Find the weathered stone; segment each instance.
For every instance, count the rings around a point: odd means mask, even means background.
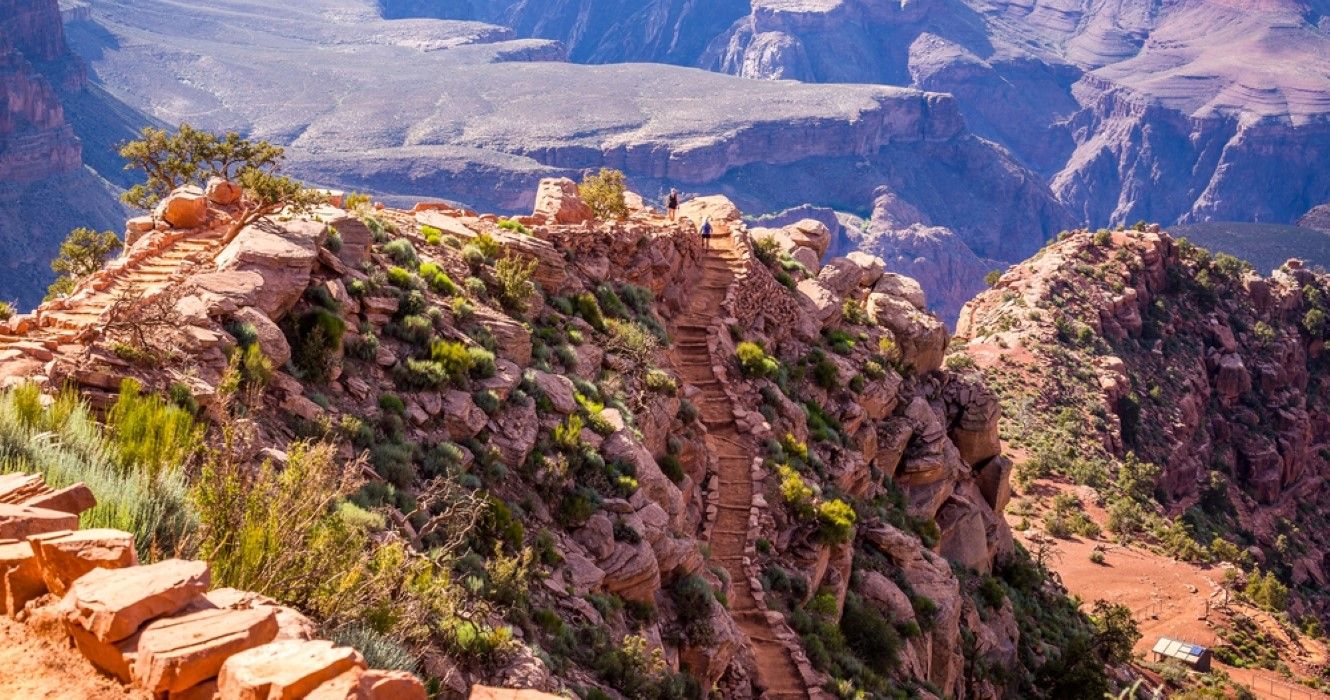
[[[497,688],[478,685],[472,688],[469,700],[561,700],[559,696],[551,695],[540,691],[521,689]]]
[[[910,277],[890,272],[881,275],[879,279],[874,286],[874,293],[884,294],[905,300],[918,310],[922,311],[926,310],[926,297],[924,291],[917,281]]]
[[[355,650],[347,647],[337,647],[330,641],[319,640],[315,641],[278,641],[237,653],[222,664],[218,681],[220,700],[293,700],[304,697],[324,683],[354,669],[364,668],[364,660]]]
[[[318,258],[319,248],[327,233],[327,224],[300,220],[278,223],[267,219],[259,224],[245,228],[216,256],[217,272],[254,272],[260,276],[258,288],[238,306],[253,306],[272,319],[281,319],[290,311],[309,285],[311,271]]]
[[[48,589],[57,596],[63,596],[73,582],[93,569],[120,569],[137,565],[134,534],[112,529],[93,529],[60,534],[37,536],[32,539],[34,551],[42,572],[43,579]]]
[[[901,361],[913,368],[916,374],[927,374],[941,367],[949,337],[946,327],[936,317],[921,310],[910,302],[896,296],[874,292],[868,296],[868,313],[882,326],[891,332],[901,355]]]
[[[291,349],[285,335],[275,322],[263,312],[253,307],[242,307],[232,315],[234,322],[250,325],[256,332],[257,342],[262,353],[272,364],[276,368],[284,367],[291,357]]]
[[[213,177],[208,180],[206,187],[206,198],[212,203],[223,206],[228,206],[237,203],[243,194],[242,189],[236,184],[219,177]]]
[[[30,601],[46,593],[47,589],[33,549],[29,542],[0,543],[0,612],[12,617],[18,613]]]
[[[575,399],[575,387],[571,380],[564,376],[533,370],[536,385],[553,406],[556,411],[564,415],[569,415],[577,411],[578,405]]]
[[[96,500],[91,490],[84,483],[78,483],[63,489],[34,497],[24,501],[23,505],[32,508],[39,508],[78,515],[96,506]]]
[[[145,622],[156,617],[176,612],[205,591],[211,580],[208,565],[204,562],[172,559],[153,564],[120,570],[95,569],[74,582],[65,600],[67,621],[82,627],[99,640],[106,642],[118,641],[130,636]]]
[[[990,460],[978,470],[977,484],[989,506],[997,513],[1002,513],[1010,501],[1011,495],[1010,477],[1013,467],[1012,461],[1003,456],[997,456]]]
[[[219,588],[208,592],[203,596],[207,605],[218,609],[237,610],[272,610],[279,629],[274,641],[287,640],[306,640],[315,639],[318,635],[318,627],[313,621],[295,609],[282,605],[270,598],[256,593],[227,588]],[[204,606],[204,603],[195,602],[190,607]]]
[[[39,534],[78,529],[78,515],[54,510],[0,503],[0,539],[19,540]]]
[[[457,390],[450,390],[443,394],[443,404],[444,426],[453,441],[466,440],[475,437],[489,423],[489,418],[475,403],[471,395]]]
[[[216,676],[229,656],[269,643],[276,636],[278,629],[274,613],[271,609],[233,610],[211,609],[155,620],[144,627],[137,637],[134,662],[131,671],[135,684],[154,693],[180,692]]]
[[[193,229],[201,226],[207,221],[208,207],[208,201],[203,191],[197,187],[187,186],[176,190],[166,197],[158,206],[155,212],[156,217],[166,222],[171,226],[178,229]]]
[[[594,215],[591,207],[584,202],[579,194],[577,184],[569,178],[547,178],[540,181],[536,196],[534,215],[544,216],[548,220],[557,224],[568,225],[580,224],[592,219]]]

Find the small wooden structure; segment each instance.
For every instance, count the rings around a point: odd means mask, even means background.
[[[1152,650],[1156,661],[1162,662],[1170,660],[1181,662],[1191,669],[1201,672],[1209,672],[1211,667],[1211,650],[1205,647],[1164,637],[1161,637],[1154,646]]]

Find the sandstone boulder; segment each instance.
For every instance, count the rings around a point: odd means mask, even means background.
[[[709,218],[715,224],[738,222],[742,221],[742,212],[726,197],[719,195],[711,195],[692,199],[681,203],[679,214],[680,218],[692,221],[696,226],[700,227],[704,219]]]
[[[12,617],[18,613],[30,601],[46,593],[47,589],[42,576],[42,572],[30,543],[26,541],[9,543],[0,543],[0,612]]]
[[[237,203],[244,192],[239,185],[220,177],[213,177],[208,180],[205,192],[208,201],[221,206],[227,206]]]
[[[275,322],[264,313],[253,307],[242,307],[231,316],[235,322],[252,326],[256,332],[257,340],[260,350],[276,369],[284,367],[291,357],[291,349],[285,335]]]
[[[32,539],[33,548],[47,588],[57,596],[63,596],[75,580],[94,569],[120,569],[137,565],[134,534],[112,529],[92,529],[36,537]]]
[[[880,257],[860,251],[854,251],[847,254],[847,258],[859,266],[861,273],[860,284],[865,287],[874,287],[882,277],[885,271],[885,263]]]
[[[1012,461],[1003,456],[999,456],[990,460],[977,470],[977,485],[990,507],[997,513],[1002,513],[1010,501],[1011,495],[1010,477],[1013,467]]]
[[[208,200],[204,192],[200,188],[190,186],[177,189],[165,198],[155,210],[155,216],[177,229],[194,229],[200,227],[206,223],[208,212]]]
[[[818,282],[839,296],[844,297],[857,290],[861,283],[864,273],[859,264],[845,257],[839,257],[828,261],[817,275]]]
[[[498,356],[524,367],[530,364],[533,349],[532,334],[526,325],[485,305],[475,305],[474,321],[487,329],[497,342],[497,352]]]
[[[808,311],[824,328],[835,324],[841,318],[842,310],[841,298],[817,279],[804,279],[799,281],[796,288],[800,295],[801,301],[808,307]]]
[[[0,503],[0,540],[19,540],[40,534],[77,529],[79,520],[78,515],[54,510]]]
[[[305,696],[305,700],[426,700],[425,688],[409,673],[398,671],[366,670],[354,668],[324,683]]]
[[[33,497],[24,501],[23,505],[32,508],[38,508],[79,515],[95,506],[97,501],[91,490],[84,483],[78,483],[65,488]]]
[[[443,410],[445,427],[451,439],[455,441],[465,440],[475,437],[489,423],[489,418],[475,403],[471,395],[457,390],[449,390],[443,394]]]
[[[304,697],[320,685],[354,669],[364,669],[364,660],[354,649],[335,646],[331,641],[280,641],[258,646],[231,656],[221,667],[218,683],[221,700],[293,700]]]
[[[882,274],[874,286],[873,292],[888,295],[906,300],[917,309],[921,311],[926,310],[926,296],[922,288],[916,280],[910,277],[894,273],[887,272]]]
[[[217,676],[225,661],[233,655],[268,643],[276,636],[278,628],[274,612],[270,609],[228,610],[209,609],[156,620],[146,625],[137,637],[131,673],[135,684],[154,693],[178,693]]]
[[[535,384],[544,395],[551,403],[556,411],[563,415],[569,415],[577,411],[578,405],[575,398],[575,388],[573,382],[565,376],[545,372],[533,369]]]
[[[211,580],[208,565],[203,561],[172,560],[120,570],[95,569],[74,582],[63,603],[66,607],[66,621],[72,626],[80,627],[102,642],[118,641],[130,636],[146,621],[178,611],[206,590]]]
[[[216,261],[218,272],[251,272],[259,274],[259,288],[240,306],[254,306],[272,319],[281,319],[296,303],[309,285],[311,270],[318,259],[320,247],[327,233],[327,225],[319,222],[298,220],[286,222],[264,220],[258,224],[244,228],[218,255]]]
[[[541,180],[537,192],[533,215],[543,216],[548,220],[557,224],[568,225],[580,224],[590,220],[594,217],[591,207],[582,200],[576,183],[568,178],[548,178]]]
[[[902,363],[910,367],[919,375],[931,373],[941,367],[950,334],[940,320],[901,297],[875,292],[868,296],[868,312],[883,327],[891,332],[899,349]]]

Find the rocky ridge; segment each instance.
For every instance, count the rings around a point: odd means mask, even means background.
[[[813,222],[753,231],[725,198],[694,199],[676,225],[640,204],[624,222],[592,221],[570,181],[543,183],[533,216],[507,220],[432,203],[403,210],[325,207],[314,220],[266,221],[223,245],[218,234],[231,214],[222,191],[177,192],[154,217],[133,220],[128,252],[68,298],[7,322],[0,343],[0,383],[75,384],[94,406],[111,406],[127,377],[157,391],[183,386],[206,411],[217,395],[242,323],[276,370],[263,389],[256,444],[278,449],[321,422],[400,426],[374,441],[451,446],[447,474],[525,514],[514,545],[558,552],[533,569],[528,602],[493,619],[517,635],[517,643],[485,665],[436,647],[422,656],[422,671],[456,695],[478,682],[556,691],[575,684],[629,697],[643,692],[601,666],[614,644],[644,644],[664,661],[661,679],[680,671],[733,697],[820,697],[832,681],[881,693],[896,687],[954,697],[1002,697],[1048,671],[1029,654],[1047,633],[1003,596],[980,597],[980,586],[1021,586],[1022,557],[1001,517],[1010,465],[999,453],[996,398],[972,376],[941,369],[949,333],[927,310],[920,286],[866,255],[826,259],[830,232]],[[414,328],[423,323],[435,338],[492,353],[492,370],[467,378],[432,380]],[[378,449],[372,457],[374,506],[392,514],[420,487],[425,461],[389,462]],[[123,350],[125,317],[170,316],[160,342],[173,350],[149,365]],[[522,309],[500,303],[496,262],[506,256],[530,259],[540,292]],[[897,664],[849,649],[829,649],[835,628],[898,639]],[[313,360],[304,319],[338,315],[348,330],[336,350]],[[574,648],[518,611],[556,610],[581,644]],[[327,433],[347,460],[373,444]],[[694,224],[708,215],[722,236],[705,249]],[[1022,671],[998,678],[972,669],[1015,665]],[[770,239],[787,259],[802,267],[768,262]],[[634,338],[656,326],[662,347]],[[637,620],[624,610],[653,610]],[[751,347],[764,353],[755,371]]]
[[[957,334],[968,342],[964,352],[985,371],[1007,408],[1003,437],[1027,456],[1017,472],[1024,482],[1049,478],[1088,485],[1095,501],[1109,511],[1109,528],[1119,538],[1144,538],[1171,556],[1194,562],[1228,562],[1249,573],[1273,572],[1294,594],[1289,610],[1296,620],[1324,620],[1329,609],[1323,591],[1328,574],[1323,523],[1327,446],[1326,387],[1323,381],[1326,277],[1293,259],[1266,278],[1232,256],[1212,254],[1154,228],[1072,233],[1012,270],[962,310]],[[1169,520],[1162,524],[1151,519],[1155,513]]]

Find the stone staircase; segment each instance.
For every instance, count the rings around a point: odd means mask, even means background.
[[[819,687],[818,676],[802,653],[795,636],[780,614],[767,610],[754,565],[757,516],[762,501],[755,475],[761,464],[752,457],[759,452],[740,431],[733,409],[735,404],[718,369],[727,363],[713,350],[718,333],[726,332],[722,321],[732,300],[731,288],[747,263],[728,225],[720,223],[704,260],[704,273],[687,308],[672,328],[674,363],[685,380],[702,391],[696,402],[708,432],[707,443],[716,467],[710,490],[708,533],[713,560],[721,564],[730,576],[729,605],[733,618],[752,644],[763,699],[827,698]]]
[[[79,514],[96,504],[91,492],[82,484],[54,491],[36,474],[0,474],[0,612],[25,624],[30,635],[56,634],[92,666],[143,695],[174,700],[248,699],[425,700],[425,687],[411,674],[368,669],[362,656],[353,649],[314,638],[315,625],[298,612],[256,594],[229,589],[212,589],[208,563],[173,559],[145,565],[138,564],[133,534],[114,530],[78,530]],[[4,687],[6,669],[0,668],[0,688]],[[79,669],[59,669],[63,673],[78,673]]]

